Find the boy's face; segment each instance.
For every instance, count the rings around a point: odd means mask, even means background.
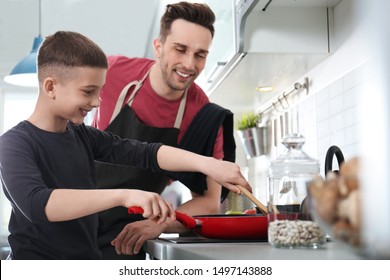
[[[205,66],[207,54],[212,42],[212,37],[210,31],[206,28],[200,25],[189,22],[182,19],[177,19],[172,23],[170,32],[167,36],[165,42],[163,43],[158,39],[155,40],[155,52],[164,80],[170,89],[180,91],[184,90],[190,86],[199,75]]]
[[[64,121],[67,122],[68,120],[75,124],[81,124],[88,113],[94,108],[98,107],[100,103],[99,97],[100,95],[100,91],[105,82],[106,73],[106,69],[86,67],[75,67],[70,70],[71,72],[68,77],[56,80],[53,86],[55,89],[55,98],[52,102],[54,106],[53,111],[54,115],[58,122]]]

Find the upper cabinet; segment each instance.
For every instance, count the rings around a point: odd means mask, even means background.
[[[206,65],[205,69],[197,81],[209,94],[213,93],[236,63],[243,57],[242,52],[242,43],[243,37],[239,34],[242,34],[245,20],[249,12],[256,4],[258,0],[253,1],[241,0],[206,0],[205,2],[210,6],[216,15],[215,30],[216,30],[215,34]]]
[[[218,6],[227,2],[233,5],[233,13],[228,12],[226,3],[224,16],[230,14],[233,19],[233,36],[228,28],[222,29],[217,20],[215,41],[209,55],[208,69],[204,71],[205,79],[201,84],[209,95],[212,101],[233,109],[239,111],[250,109],[268,101],[274,96],[282,91],[297,79],[317,65],[330,55],[332,48],[332,9],[340,0],[245,0],[237,1],[209,0],[209,5],[217,12],[215,16],[219,17]],[[273,86],[274,92],[263,94],[256,93],[256,88],[262,86]],[[216,37],[222,33],[226,42],[221,38]],[[211,72],[212,78],[206,78]],[[227,22],[224,17],[223,22]]]
[[[235,45],[234,22],[235,0],[209,0],[204,2],[209,5],[216,15],[215,29],[215,33],[203,74],[205,75],[207,84],[211,84],[226,64],[236,52]]]
[[[260,1],[253,11],[249,14],[246,21],[245,32],[240,35],[244,37],[243,51],[250,53],[326,53],[330,52],[329,45],[329,20],[328,16],[329,12],[327,8],[321,7],[278,6],[268,6],[266,11],[261,3],[265,1]]]

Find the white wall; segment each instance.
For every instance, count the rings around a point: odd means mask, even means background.
[[[303,149],[309,156],[319,160],[322,176],[324,172],[324,165],[326,152],[329,147],[333,145],[340,147],[346,159],[359,155],[359,125],[361,121],[359,117],[359,109],[363,70],[371,55],[366,40],[366,30],[362,20],[361,9],[358,4],[359,0],[343,0],[333,9],[331,32],[331,46],[332,52],[331,56],[309,72],[304,74],[297,82],[301,82],[307,76],[309,80],[309,95],[304,90],[291,95],[288,99],[288,108],[282,110],[280,105],[277,109],[266,112],[262,119],[271,119],[269,126],[274,119],[279,123],[281,115],[289,114],[290,132],[299,132],[307,139]],[[241,143],[237,141],[237,158],[249,166],[249,180],[255,192],[256,197],[266,204],[266,190],[268,170],[267,161],[274,159],[284,151],[281,139],[280,127],[276,127],[279,135],[271,141],[279,144],[273,147],[268,158],[263,157],[242,161],[244,156]],[[334,159],[332,168],[338,169],[337,160]],[[284,91],[289,92],[289,88]]]
[[[390,43],[390,20],[384,11],[388,11],[390,3],[385,1],[343,0],[334,9],[334,38],[332,46],[333,52],[330,57],[311,71],[301,77],[309,77],[310,84],[309,94],[299,93],[290,98],[290,106],[287,110],[291,112],[298,112],[296,116],[298,125],[296,129],[305,136],[307,141],[303,148],[307,153],[320,161],[322,176],[326,151],[332,145],[338,145],[343,152],[346,160],[355,156],[361,157],[363,161],[363,168],[361,174],[361,179],[363,219],[363,239],[366,244],[366,257],[383,258],[390,258],[390,185],[389,167],[390,161],[389,153],[390,131],[388,123],[389,117],[389,76],[390,68],[388,51]],[[338,169],[335,159],[333,169]],[[281,149],[279,145],[275,150],[279,153]],[[279,114],[274,112],[274,116]]]
[[[152,50],[152,39],[158,35],[153,28],[159,24],[159,15],[164,9],[160,7],[161,1],[155,0],[139,1],[117,0],[108,1],[104,0],[58,0],[54,1],[44,0],[0,0],[0,87],[4,89],[3,77],[9,73],[13,66],[31,51],[33,40],[40,32],[43,37],[59,30],[69,30],[79,32],[94,40],[107,54],[121,54],[131,56],[139,56],[154,57]],[[38,8],[41,1],[41,9]]]
[[[331,145],[338,145],[344,152],[347,159],[358,154],[358,127],[360,122],[359,113],[360,98],[363,78],[362,73],[371,55],[366,39],[366,29],[363,24],[363,20],[356,0],[342,0],[334,9],[334,21],[332,43],[332,52],[331,56],[311,71],[302,76],[301,80],[307,76],[309,80],[309,95],[302,91],[289,99],[290,106],[286,111],[296,118],[297,124],[292,132],[299,132],[305,136],[306,142],[304,149],[309,155],[318,159],[323,167],[326,151]],[[273,111],[273,117],[279,117],[280,113]],[[281,151],[279,146],[277,153]]]
[[[390,113],[390,81],[389,77],[390,69],[390,18],[388,12],[390,8],[390,1],[374,0],[372,1],[364,1],[365,8],[370,11],[370,20],[368,25],[370,32],[366,39],[371,43],[371,50],[375,57],[369,64],[364,74],[364,84],[361,105],[362,124],[360,129],[361,149],[363,163],[361,175],[363,184],[362,188],[363,230],[364,240],[367,248],[366,252],[368,257],[390,259],[390,174],[389,170],[390,162],[390,129],[389,125]]]

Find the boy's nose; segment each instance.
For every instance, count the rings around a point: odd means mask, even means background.
[[[92,107],[96,108],[100,106],[100,101],[101,103],[100,96],[98,95],[92,99],[91,104]]]

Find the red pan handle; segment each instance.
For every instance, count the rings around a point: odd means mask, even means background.
[[[188,229],[193,229],[195,228],[197,224],[197,220],[196,220],[192,217],[180,212],[177,212],[176,210],[176,220],[180,222],[182,224]]]
[[[190,229],[194,229],[195,228],[197,223],[195,219],[183,213],[175,211],[176,216],[176,220],[183,224],[186,228]],[[143,214],[144,212],[143,208],[137,206],[133,206],[128,208],[128,213],[131,214]]]
[[[134,207],[129,207],[128,210],[128,214],[143,214],[144,212],[143,208],[136,206],[132,206]]]

